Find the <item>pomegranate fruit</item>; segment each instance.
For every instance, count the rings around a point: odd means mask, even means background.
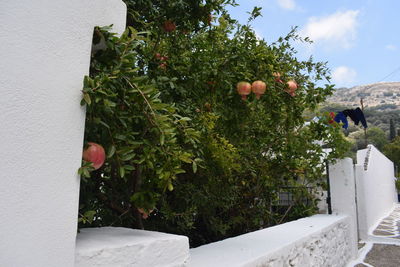
[[[265,92],[267,87],[265,82],[259,80],[252,83],[252,92],[255,93],[257,99],[260,99],[261,95],[263,95]]]
[[[237,91],[240,96],[241,94],[242,99],[245,100],[247,99],[247,94],[248,96],[251,92],[251,84],[247,82],[242,81],[237,84]]]
[[[292,96],[293,96],[297,95],[295,93],[298,87],[297,83],[293,80],[289,80],[287,83],[288,89],[285,91],[288,93]]]
[[[100,168],[104,163],[105,159],[105,152],[104,148],[100,145],[96,143],[90,142],[88,142],[88,148],[83,151],[83,159],[88,162],[91,162],[96,170]]]
[[[163,25],[164,30],[167,32],[171,32],[175,30],[176,28],[176,24],[172,21],[170,20],[166,20]]]
[[[296,82],[293,80],[289,80],[287,83],[289,90],[293,91],[297,90],[298,86]]]
[[[143,219],[147,219],[149,216],[153,211],[153,209],[151,210],[147,213],[145,210],[146,209],[140,208],[137,209],[138,211],[141,215]]]

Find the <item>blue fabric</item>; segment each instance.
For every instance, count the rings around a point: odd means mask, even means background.
[[[342,122],[343,124],[343,128],[347,129],[348,127],[348,121],[346,117],[343,113],[344,112],[338,112],[334,119],[334,121],[338,123]]]
[[[365,117],[362,110],[360,108],[356,108],[355,111],[354,111],[358,119],[361,123],[364,128],[367,128],[368,127],[367,124]],[[358,123],[357,124],[358,126]]]
[[[344,110],[343,113],[346,116],[348,116],[354,121],[355,125],[359,125],[360,121],[364,128],[367,128],[368,126],[364,115],[362,110],[359,108],[354,109],[356,110],[352,109]]]

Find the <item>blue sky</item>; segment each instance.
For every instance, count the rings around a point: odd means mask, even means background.
[[[396,0],[304,0],[237,0],[239,6],[229,8],[232,17],[245,24],[249,15],[245,12],[252,11],[254,6],[262,7],[262,17],[258,17],[252,24],[257,34],[268,42],[273,42],[280,36],[286,35],[293,26],[298,26],[300,35],[309,37],[315,42],[311,45],[294,44],[299,52],[299,59],[305,59],[312,54],[317,61],[328,61],[328,65],[331,70],[332,82],[338,87],[348,87],[384,81],[400,81],[400,1]]]

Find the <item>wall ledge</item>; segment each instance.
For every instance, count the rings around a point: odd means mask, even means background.
[[[231,238],[192,249],[190,250],[191,258],[191,266],[195,267],[214,266],[222,267],[245,266],[339,266],[343,266],[352,259],[350,238],[350,217],[343,215],[315,215],[309,217]]]
[[[77,236],[75,264],[76,267],[103,266],[111,266],[116,267],[120,266],[167,267],[187,266],[189,258],[189,244],[188,237],[157,232],[124,228],[116,227],[104,227],[100,228],[89,228],[81,229]]]

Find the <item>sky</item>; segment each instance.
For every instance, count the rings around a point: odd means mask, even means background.
[[[237,0],[239,6],[228,8],[232,17],[244,24],[254,6],[262,7],[262,17],[258,17],[252,24],[256,34],[270,43],[277,40],[281,36],[285,36],[293,27],[297,26],[299,34],[304,37],[309,37],[314,43],[310,45],[300,44],[294,44],[297,50],[299,59],[306,59],[311,55],[318,61],[327,61],[331,71],[332,83],[339,87],[348,87],[386,81],[400,81],[400,0],[394,0],[270,0]]]

